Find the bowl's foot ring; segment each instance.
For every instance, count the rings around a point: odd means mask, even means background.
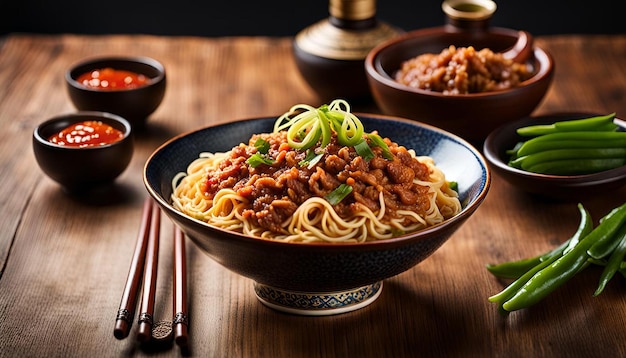
[[[312,316],[319,316],[332,315],[350,312],[364,307],[375,301],[381,293],[383,284],[381,280],[373,284],[347,290],[334,292],[305,292],[289,291],[272,287],[254,282],[254,288],[257,298],[265,305],[273,309],[283,312],[292,314]]]

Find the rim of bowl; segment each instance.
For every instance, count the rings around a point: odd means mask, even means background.
[[[243,240],[252,240],[262,242],[268,245],[288,245],[293,247],[297,245],[306,247],[347,249],[357,247],[364,247],[389,246],[404,244],[408,241],[421,240],[433,233],[454,224],[459,221],[463,222],[472,215],[484,200],[488,194],[491,183],[491,173],[486,160],[479,150],[464,139],[452,133],[428,124],[395,116],[361,113],[355,115],[379,119],[407,122],[424,128],[430,131],[438,132],[451,139],[458,142],[476,157],[484,169],[485,175],[483,187],[474,200],[468,205],[463,207],[460,213],[453,217],[442,222],[418,231],[389,239],[356,243],[338,243],[316,242],[312,243],[292,242],[286,242],[247,235],[212,226],[205,222],[194,218],[174,208],[165,198],[161,197],[149,183],[146,173],[149,165],[157,154],[170,144],[186,136],[221,125],[206,126],[177,135],[162,144],[153,151],[145,162],[142,175],[144,184],[151,197],[169,212],[185,220],[202,226],[210,230]],[[237,120],[233,122],[253,121],[269,118],[265,116]]]
[[[71,65],[65,73],[65,80],[72,86],[78,89],[91,92],[106,93],[119,93],[136,91],[153,86],[163,81],[166,76],[165,68],[161,62],[153,58],[145,56],[99,56],[97,57],[92,57],[81,60]],[[97,66],[98,63],[108,62],[110,61],[117,61],[122,62],[143,64],[153,68],[158,72],[157,76],[150,77],[151,81],[146,85],[140,87],[125,89],[118,89],[114,91],[104,91],[86,86],[80,83],[76,80],[74,72],[81,67],[90,67],[93,65],[92,69],[101,68],[101,66]]]
[[[63,114],[50,118],[39,124],[35,129],[33,133],[34,138],[41,144],[49,147],[58,148],[65,150],[96,150],[117,145],[121,143],[131,136],[132,132],[131,124],[127,120],[120,116],[108,112],[92,111],[78,111],[78,112]],[[116,122],[122,125],[124,129],[123,132],[124,135],[122,139],[108,144],[98,146],[76,147],[59,145],[51,142],[46,138],[43,137],[40,132],[45,128],[61,121],[67,121],[68,125],[87,120],[90,120],[88,119],[99,120],[106,122]]]
[[[533,119],[537,119],[555,116],[582,114],[578,112],[561,112],[532,117],[527,117],[501,126],[490,133],[486,138],[483,147],[483,153],[487,161],[501,170],[526,179],[546,181],[557,183],[573,185],[583,185],[591,183],[601,184],[601,183],[614,181],[626,175],[626,165],[611,169],[595,173],[576,175],[559,175],[535,173],[512,167],[507,164],[500,155],[501,148],[495,147],[495,142],[499,136],[505,135],[509,131],[519,127],[521,123],[534,123]],[[626,130],[626,121],[616,118],[616,122],[622,129]],[[591,113],[588,115],[596,115]]]
[[[522,82],[516,87],[500,90],[479,93],[459,94],[443,94],[442,92],[432,91],[416,88],[402,84],[393,79],[382,67],[379,60],[380,56],[393,47],[405,41],[419,36],[423,36],[440,31],[437,29],[423,29],[405,33],[385,41],[373,48],[366,57],[365,62],[365,68],[367,73],[376,81],[388,87],[401,91],[430,96],[445,98],[454,98],[458,99],[467,98],[475,98],[505,95],[509,93],[535,84],[552,75],[554,67],[554,61],[553,57],[550,53],[539,46],[533,46],[533,54],[535,59],[539,64],[539,69],[533,76]]]

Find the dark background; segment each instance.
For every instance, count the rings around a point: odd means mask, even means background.
[[[169,0],[142,1],[136,0],[113,0],[103,1],[81,0],[0,0],[0,35],[15,32],[48,33],[107,34],[133,33],[180,36],[291,36],[311,24],[328,16],[328,0]],[[604,34],[626,33],[624,15],[617,8],[617,4],[624,0],[571,0],[496,0],[498,8],[490,25],[526,30],[536,35],[565,34],[571,33]],[[377,0],[377,18],[404,30],[409,30],[442,25],[445,21],[440,0]]]

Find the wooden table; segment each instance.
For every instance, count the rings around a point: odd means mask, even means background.
[[[29,36],[15,34],[0,41],[0,283],[0,357],[179,356],[185,354],[204,357],[399,356],[493,357],[562,356],[607,357],[626,356],[626,288],[622,277],[612,280],[602,295],[593,297],[600,270],[587,270],[534,307],[503,317],[486,298],[502,289],[505,282],[495,279],[485,268],[485,264],[527,257],[554,247],[572,234],[579,220],[576,202],[552,202],[521,193],[494,175],[490,194],[474,216],[436,253],[413,269],[387,280],[382,295],[370,306],[348,314],[313,318],[283,314],[267,308],[255,298],[251,281],[221,267],[188,242],[190,352],[182,352],[176,347],[141,346],[134,338],[136,323],[129,339],[114,339],[113,326],[131,260],[146,191],[142,181],[142,168],[150,153],[172,136],[201,127],[248,117],[280,114],[296,103],[318,104],[316,97],[299,76],[292,58],[290,38],[176,38],[141,36]],[[86,57],[105,54],[134,54],[154,57],[166,65],[169,81],[165,100],[149,121],[147,131],[138,136],[132,164],[117,180],[114,192],[80,199],[68,196],[38,169],[31,148],[32,129],[46,118],[74,110],[65,92],[63,74],[69,65]],[[558,36],[537,38],[537,43],[553,53],[557,66],[555,81],[536,113],[572,110],[610,112],[626,117],[626,36]],[[163,220],[155,320],[171,319],[172,266],[170,222]],[[626,199],[626,189],[582,201],[596,220]]]

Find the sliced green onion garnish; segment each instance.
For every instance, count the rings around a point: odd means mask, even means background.
[[[271,165],[275,162],[272,159],[266,158],[262,155],[259,153],[252,154],[245,162],[253,168],[255,168],[262,164]]]
[[[357,143],[354,147],[358,155],[364,159],[366,161],[368,161],[374,158],[375,156],[373,152],[369,146],[366,140],[361,139],[361,141]]]
[[[259,152],[262,154],[267,154],[269,151],[270,147],[270,143],[265,140],[261,138],[259,138],[255,141],[254,145],[258,152]]]
[[[351,193],[353,189],[352,188],[351,186],[344,183],[340,185],[325,197],[328,202],[332,205],[336,205],[342,201],[347,195]]]
[[[329,120],[326,116],[324,112],[324,111],[318,109],[317,112],[320,120],[320,124],[321,134],[322,140],[320,146],[322,148],[324,148],[330,143],[332,131],[331,130],[331,126]]]
[[[392,237],[396,237],[404,235],[406,232],[406,231],[396,228],[391,228]]]
[[[372,145],[375,146],[380,147],[382,150],[382,154],[385,159],[389,160],[393,160],[394,158],[388,146],[384,141],[378,134],[372,133],[368,134],[368,138],[372,141]]]
[[[458,193],[458,182],[454,181],[450,181],[448,184],[451,189]]]
[[[319,122],[316,117],[310,116],[291,124],[287,132],[287,139],[289,146],[295,149],[305,150],[316,144],[321,136],[321,130]],[[296,141],[301,133],[305,133],[304,137],[300,141]]]
[[[322,148],[326,147],[330,143],[333,129],[337,134],[337,139],[339,144],[345,146],[355,146],[362,138],[364,131],[363,124],[354,114],[350,113],[350,108],[347,102],[343,100],[334,100],[328,105],[323,105],[316,109],[307,105],[301,104],[293,106],[289,111],[278,118],[274,125],[274,133],[283,130],[287,129],[287,140],[290,147],[299,150],[305,150],[316,145]]]
[[[348,112],[344,112],[344,118],[341,126],[341,130],[337,134],[338,138],[338,142],[342,145],[347,146],[355,146],[362,138],[364,132],[364,128],[362,124],[358,118],[352,114]]]
[[[274,126],[274,133],[289,127],[295,122],[299,120],[303,117],[309,116],[312,111],[313,113],[316,109],[311,106],[303,104],[299,104],[291,107],[290,110],[277,119]],[[289,116],[300,111],[303,111],[291,119]]]
[[[314,166],[320,161],[323,156],[324,152],[317,153],[312,149],[308,149],[307,152],[305,159],[304,159],[298,163],[301,166],[307,166],[308,169],[310,169]]]

